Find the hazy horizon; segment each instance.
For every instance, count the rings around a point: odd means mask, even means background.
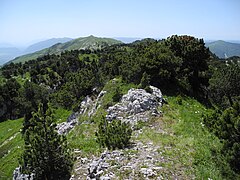
[[[36,39],[31,41],[24,44],[13,44],[6,42],[0,42],[0,49],[1,47],[12,48],[16,48],[24,50],[30,46],[35,44],[38,43],[52,39],[57,38],[72,38],[72,39],[84,37],[91,36],[89,35],[85,36],[81,36],[73,38],[71,37],[51,37],[43,39]],[[134,39],[138,40],[146,38],[161,39],[165,39],[168,37],[157,38],[159,37],[154,38],[156,37],[108,37],[106,38],[111,38],[120,40],[125,43],[132,42],[134,41],[128,40],[127,39]],[[216,41],[222,40],[226,42],[235,43],[240,44],[240,40],[236,39],[237,40],[220,39],[207,39],[203,38],[206,44],[207,43],[208,43]],[[93,36],[98,37],[106,37],[104,36],[97,36],[93,35]],[[127,40],[122,40],[122,38]],[[201,36],[200,38],[202,38]]]
[[[20,1],[16,0],[0,0],[0,22],[2,28],[0,28],[0,44],[7,43],[16,46],[26,46],[46,39],[67,37],[72,38],[85,37],[91,35],[99,37],[107,37],[112,38],[116,37],[139,38],[166,38],[174,34],[183,35],[189,35],[208,40],[215,40],[236,41],[240,41],[240,13],[239,9],[240,5],[240,1],[234,0],[215,0],[209,1],[205,0],[199,1],[194,1],[188,0],[178,1],[170,0],[166,1],[162,0],[152,0],[148,1],[142,0],[134,0],[130,1],[124,0],[119,2],[107,0],[99,1],[95,0],[85,1],[69,0],[71,1],[55,0],[48,0],[36,1],[24,0]]]

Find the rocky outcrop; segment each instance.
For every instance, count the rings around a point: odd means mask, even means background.
[[[58,124],[56,128],[59,134],[65,134],[69,132],[70,130],[74,128],[74,127],[78,122],[79,115],[78,113],[74,113],[70,115],[67,121],[68,122],[65,122]]]
[[[82,101],[80,105],[80,109],[76,112],[75,112],[69,116],[66,122],[61,123],[57,125],[57,130],[59,134],[65,134],[67,133],[77,125],[79,117],[82,115],[86,115],[90,117],[91,116],[95,114],[97,110],[101,105],[101,99],[104,95],[107,92],[105,91],[101,91],[95,100],[93,100],[88,96],[85,97],[83,101]]]
[[[145,144],[139,141],[134,141],[136,142],[126,149],[120,150],[109,151],[107,150],[98,157],[95,156],[91,157],[83,157],[80,155],[76,164],[75,165],[75,172],[71,179],[72,180],[81,178],[90,180],[91,179],[101,180],[120,179],[162,179],[160,174],[164,168],[160,166],[160,162],[164,162],[166,160],[159,151],[159,146],[155,146],[151,141]],[[106,117],[107,120],[111,121],[115,119],[130,123],[134,126],[137,122],[142,121],[147,121],[153,116],[158,116],[162,113],[158,110],[160,106],[161,107],[164,100],[163,99],[161,91],[157,87],[150,86],[152,92],[150,93],[142,89],[130,89],[127,94],[123,95],[120,102],[108,108],[107,111],[108,113]],[[134,133],[136,137],[142,133],[142,129],[138,130],[135,130]]]
[[[144,121],[144,122],[148,121],[149,117],[153,115],[153,116],[157,116],[161,114],[158,110],[158,106],[162,106],[163,99],[161,91],[157,88],[152,86],[150,86],[150,88],[152,92],[150,93],[147,92],[143,89],[130,89],[127,94],[123,95],[120,102],[115,105],[108,108],[107,110],[108,114],[106,115],[106,119],[110,121],[114,119],[122,120],[124,122],[128,122],[133,125],[140,121]]]
[[[59,134],[65,134],[67,133],[77,125],[79,117],[83,114],[86,113],[87,110],[92,106],[93,102],[89,96],[86,96],[82,102],[81,103],[79,111],[73,113],[68,117],[66,122],[61,123],[56,126],[58,127],[56,127]]]
[[[125,122],[128,122],[134,126],[137,122],[141,121],[145,122],[148,121],[149,117],[153,116],[157,116],[161,114],[158,110],[158,106],[162,106],[163,100],[162,94],[160,90],[156,87],[150,86],[152,92],[149,93],[142,89],[130,89],[127,94],[123,95],[120,102],[115,105],[108,108],[107,110],[108,114],[107,113],[106,119],[110,121],[115,119],[121,120]],[[82,115],[86,115],[90,117],[95,114],[98,109],[101,105],[101,100],[104,95],[107,91],[101,91],[95,100],[93,100],[87,95],[81,103],[80,109],[76,112],[69,116],[66,122],[61,123],[57,125],[57,130],[59,134],[66,134],[77,125],[79,117]]]
[[[95,114],[98,109],[100,108],[102,99],[103,97],[107,92],[108,91],[101,91],[98,95],[95,101],[94,101],[92,106],[90,110],[89,108],[88,115],[90,117]]]

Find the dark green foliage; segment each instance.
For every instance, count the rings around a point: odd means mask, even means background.
[[[98,127],[98,132],[96,132],[97,140],[97,141],[102,147],[106,147],[109,149],[114,149],[118,148],[120,149],[124,148],[129,145],[130,137],[131,139],[132,130],[130,124],[122,122],[119,120],[114,120],[110,122],[108,122],[103,116]]]
[[[0,86],[0,93],[1,91],[0,100],[0,107],[1,105],[0,118],[1,120],[12,119],[16,119],[24,116],[25,115],[29,117],[31,117],[31,113],[32,111],[36,111],[38,107],[38,104],[41,103],[47,102],[49,93],[47,89],[43,86],[40,86],[34,83],[27,81],[21,86],[15,78],[12,78],[7,80],[5,84],[1,85]]]
[[[186,81],[181,83],[184,84],[189,84],[191,88],[187,91],[189,91],[195,94],[194,95],[198,95],[203,92],[204,87],[208,86],[208,78],[206,75],[206,71],[208,70],[208,66],[207,61],[208,63],[210,55],[208,47],[206,49],[203,39],[199,39],[189,36],[179,36],[175,35],[168,38],[165,42],[168,47],[173,51],[176,56],[182,59],[182,63],[180,67],[180,72],[182,72],[178,74],[179,78],[181,78],[181,81]]]
[[[27,81],[26,81],[23,86],[21,90],[21,95],[22,103],[21,101],[22,107],[22,112],[24,116],[25,114],[25,118],[29,119],[32,117],[32,113],[33,111],[37,111],[38,107],[39,104],[41,103],[45,104],[48,102],[49,96],[49,92],[46,87],[37,85],[37,84]]]
[[[119,102],[123,94],[122,94],[119,86],[117,86],[114,92],[114,94],[112,98],[113,100],[113,102]]]
[[[33,113],[33,117],[26,123],[23,124],[27,126],[23,132],[23,136],[25,143],[25,148],[22,157],[22,168],[24,173],[34,173],[35,179],[47,179],[51,180],[60,179],[69,179],[73,163],[72,156],[67,144],[66,137],[60,135],[55,131],[56,124],[53,120],[53,116],[51,108],[47,108],[47,107],[40,104],[37,112]]]
[[[148,88],[150,84],[150,77],[145,71],[142,76],[141,81],[138,87],[142,89]]]
[[[221,106],[225,107],[232,106],[233,104],[237,99],[240,95],[240,66],[238,63],[228,62],[227,64],[223,64],[219,67],[215,69],[212,77],[210,80],[210,86],[209,86],[211,98],[212,98],[214,102]],[[229,102],[224,101],[225,98]]]
[[[211,132],[215,133],[223,142],[224,145],[222,150],[221,150],[223,154],[228,160],[233,170],[238,173],[240,170],[240,117],[240,107],[239,103],[235,103],[232,107],[225,109],[223,112],[219,110],[216,110],[204,116],[204,122]]]
[[[19,90],[21,86],[14,78],[10,78],[12,79],[8,79],[5,84],[1,85],[0,86],[0,109],[1,107],[0,114],[0,121],[2,121],[8,119],[14,119],[18,118],[22,116],[21,111],[21,106],[20,95]]]

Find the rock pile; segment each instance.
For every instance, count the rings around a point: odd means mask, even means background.
[[[160,166],[162,162],[169,161],[163,156],[161,151],[159,151],[159,147],[154,145],[150,142],[146,144],[141,143],[143,142],[137,141],[131,148],[122,150],[106,151],[102,153],[99,157],[85,158],[80,158],[75,169],[75,175],[70,180],[82,179],[86,179],[91,180],[91,179],[102,180],[119,179],[117,178],[128,179],[163,179],[160,174],[164,171],[164,167]]]
[[[133,88],[129,90],[127,94],[123,95],[120,102],[115,105],[108,108],[107,110],[108,114],[106,115],[106,119],[110,121],[114,119],[122,120],[124,122],[128,122],[133,125],[140,121],[144,121],[144,122],[148,120],[150,115],[158,116],[161,113],[156,109],[160,106],[162,106],[163,99],[161,91],[157,88],[152,86],[150,86],[152,93],[148,93],[143,89],[135,89]]]

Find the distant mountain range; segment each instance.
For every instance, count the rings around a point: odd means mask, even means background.
[[[24,52],[24,54],[27,54],[35,52],[46,48],[50,47],[55,44],[60,43],[64,43],[69,41],[73,39],[72,38],[68,38],[64,37],[65,38],[54,38],[39,42],[32,45],[27,48]]]
[[[30,60],[32,60],[45,55],[50,54],[59,54],[64,51],[69,50],[67,51],[73,50],[77,50],[89,48],[87,49],[100,49],[104,47],[104,46],[122,43],[121,41],[110,38],[102,38],[91,36],[87,36],[89,37],[83,37],[75,39],[72,40],[64,43],[58,43],[48,48],[43,49],[39,51],[21,56],[20,56],[16,58],[9,62],[17,63],[18,62],[24,62]]]
[[[30,46],[23,50],[17,49],[19,48],[14,47],[11,45],[4,43],[6,44],[0,44],[0,65],[1,65],[17,57],[22,55],[32,53],[41,50],[45,48],[47,48],[57,43],[64,43],[73,39],[69,38],[53,38],[51,39],[45,40],[34,44]]]
[[[75,39],[67,38],[68,37],[62,38],[54,38],[39,42],[29,46],[25,50],[21,50],[8,44],[0,44],[0,66],[10,61],[15,63],[18,62],[24,62],[48,54],[58,54],[66,50],[70,50],[90,48],[94,49],[96,48],[100,48],[106,45],[110,45],[124,42],[125,43],[129,43],[142,38],[119,37],[113,38],[115,39],[109,38],[102,38],[91,36],[87,36],[89,37],[84,37]],[[240,56],[240,43],[227,42],[225,41],[219,40],[217,41],[211,41],[213,42],[206,41],[206,46],[209,47],[210,51],[222,59],[234,56]]]
[[[222,59],[228,58],[234,56],[240,56],[240,44],[236,43],[232,43],[220,40],[217,41],[206,43],[206,46],[209,47],[210,51],[216,55],[220,58],[224,58]]]

